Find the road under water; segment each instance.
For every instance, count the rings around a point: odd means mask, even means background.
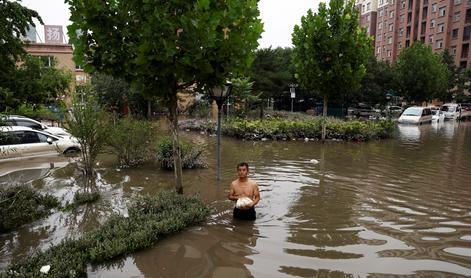
[[[212,209],[212,214],[206,223],[163,240],[153,248],[141,251],[106,265],[88,266],[88,277],[335,277],[471,277],[471,121],[415,126],[400,126],[394,139],[362,143],[285,141],[242,141],[223,137],[222,182],[215,182],[215,138],[196,134],[183,134],[195,142],[207,144],[209,169],[184,171],[184,189],[186,194],[197,193]],[[98,183],[105,196],[100,203],[83,208],[73,215],[59,212],[9,234],[0,235],[0,268],[4,268],[9,262],[36,248],[45,248],[67,236],[76,236],[99,225],[112,211],[126,211],[126,201],[134,194],[153,193],[173,187],[173,173],[156,169],[156,165],[146,165],[137,169],[119,169],[112,165],[113,157],[104,156],[100,159]],[[250,165],[250,175],[260,186],[262,199],[257,208],[257,220],[253,222],[239,222],[232,219],[233,202],[226,200],[229,183],[236,178],[236,163],[246,160]],[[65,167],[53,169],[33,182],[33,186],[69,200],[77,188],[74,177],[78,175],[72,163]],[[5,175],[0,181],[14,180],[25,176],[26,170]]]

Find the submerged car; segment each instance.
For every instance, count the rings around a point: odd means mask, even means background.
[[[428,107],[424,107],[414,106],[406,109],[401,115],[398,120],[398,123],[405,124],[421,124],[425,122],[431,122],[432,120],[432,113],[430,108]]]
[[[69,136],[56,136],[43,131],[39,131],[28,127],[16,126],[4,126],[0,128],[0,161],[4,159],[11,159],[49,155],[74,153],[80,151],[80,146],[76,138]]]
[[[437,107],[430,107],[432,114],[432,121],[435,122],[443,122],[445,118],[445,116],[443,112]]]
[[[29,127],[33,129],[41,131],[45,131],[51,134],[58,136],[64,137],[71,136],[71,135],[68,131],[63,128],[59,127],[54,127],[48,126],[40,122],[33,119],[22,116],[14,115],[7,115],[9,116],[4,116],[3,121],[9,126],[20,126]]]
[[[461,108],[460,104],[454,103],[447,103],[443,105],[440,110],[444,113],[445,119],[459,119],[461,116]]]

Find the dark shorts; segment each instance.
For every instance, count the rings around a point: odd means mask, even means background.
[[[237,208],[234,208],[233,212],[233,216],[235,219],[246,220],[256,220],[256,213],[254,207],[251,208],[242,210]]]

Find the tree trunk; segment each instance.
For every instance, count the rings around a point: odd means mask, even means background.
[[[264,103],[262,99],[260,107],[260,116],[259,114],[261,121],[264,117]]]
[[[327,96],[324,96],[323,107],[323,112],[322,129],[322,135],[321,140],[323,144],[325,142],[326,134],[326,128],[327,108],[328,100]]]
[[[152,117],[151,102],[149,101],[147,101],[147,118],[149,121]]]
[[[178,114],[177,110],[178,106],[176,93],[173,93],[169,105],[169,113],[168,115],[170,123],[170,127],[172,135],[173,151],[174,167],[175,189],[178,194],[183,194],[182,177],[182,169],[181,152],[179,143],[178,132],[178,117],[177,119]]]

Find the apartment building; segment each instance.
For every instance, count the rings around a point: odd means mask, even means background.
[[[375,37],[375,55],[378,60],[385,60],[395,63],[402,49],[408,47],[414,42],[419,41],[429,44],[434,52],[441,52],[447,47],[455,58],[455,65],[466,68],[471,62],[469,47],[471,34],[471,0],[378,0],[377,5],[370,4],[371,9],[377,8],[368,12],[366,5],[373,0],[358,0],[357,7],[361,11],[360,24],[368,29],[370,35]],[[376,13],[376,20],[370,17]],[[373,21],[376,21],[376,27],[372,26]],[[369,22],[365,19],[370,15]]]

